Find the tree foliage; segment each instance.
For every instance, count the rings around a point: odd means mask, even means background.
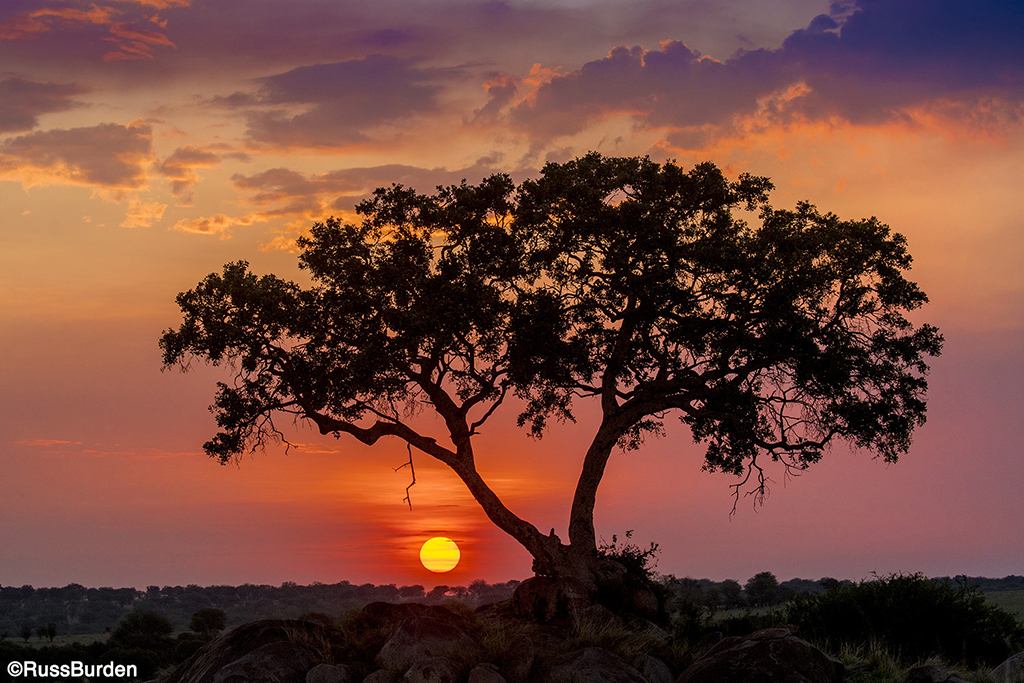
[[[911,262],[905,239],[875,219],[843,220],[801,202],[794,210],[776,210],[768,204],[769,180],[746,174],[731,182],[710,162],[685,170],[674,164],[590,154],[572,162],[546,165],[540,178],[516,185],[505,174],[423,195],[397,185],[379,189],[356,209],[364,219],[357,225],[325,220],[299,241],[299,263],[314,282],[308,290],[274,275],[256,276],[244,262],[232,263],[177,298],[185,320],[161,339],[165,365],[187,365],[193,357],[233,365],[233,381],[220,384],[213,408],[221,430],[204,448],[224,463],[278,435],[273,419],[281,414],[312,421],[323,434],[348,434],[369,445],[386,436],[396,437],[453,468],[491,519],[533,553],[540,572],[568,571],[565,562],[598,555],[592,519],[597,489],[614,448],[636,449],[668,419],[679,418],[705,448],[704,469],[740,475],[740,484],[763,496],[765,458],[799,470],[819,460],[828,445],[839,438],[893,462],[910,447],[912,431],[925,421],[926,359],[940,352],[941,337],[931,325],[913,326],[904,315],[928,301],[922,290],[903,277]],[[507,509],[476,471],[473,437],[511,396],[518,397],[518,423],[540,437],[552,420],[572,420],[581,404],[590,402],[601,410],[602,421],[587,450],[569,521],[569,543],[542,533]],[[424,408],[443,418],[444,432],[424,434],[408,418]]]

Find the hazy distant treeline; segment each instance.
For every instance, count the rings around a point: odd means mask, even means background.
[[[406,586],[340,583],[300,586],[290,581],[278,586],[245,584],[240,586],[151,586],[143,591],[130,588],[89,588],[76,584],[58,588],[44,588],[0,586],[0,637],[21,639],[27,628],[35,639],[42,628],[63,635],[103,633],[112,630],[126,614],[133,611],[153,611],[167,618],[178,631],[187,631],[192,615],[203,608],[221,609],[226,613],[228,627],[266,618],[294,618],[314,611],[337,616],[375,601],[415,601],[436,603],[456,599],[475,607],[509,598],[519,581],[491,584],[478,579],[467,586],[438,586],[428,591],[421,585]],[[664,577],[664,585],[672,601],[713,613],[718,610],[776,605],[787,601],[797,594],[822,592],[851,582],[827,578],[816,580],[796,579],[780,582],[769,572],[761,572],[742,584],[734,580],[716,582],[705,579]],[[1001,579],[978,577],[958,577],[960,581],[986,592],[1024,589],[1024,576],[1009,576]]]
[[[307,586],[286,582],[280,586],[244,584],[240,586],[150,586],[144,591],[128,588],[86,588],[76,583],[59,588],[0,587],[0,636],[19,639],[25,628],[31,628],[34,637],[38,628],[54,625],[58,635],[103,633],[112,629],[129,611],[154,611],[170,620],[176,630],[186,630],[193,614],[204,608],[222,609],[227,615],[229,627],[265,618],[294,618],[310,612],[320,612],[337,616],[375,601],[410,601],[437,602],[454,598],[475,606],[509,598],[519,582],[489,584],[484,581],[475,581],[468,586],[437,586],[428,591],[421,585],[402,586],[365,584],[357,585],[342,581],[336,584],[315,583]]]

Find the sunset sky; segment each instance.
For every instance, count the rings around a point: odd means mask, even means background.
[[[223,468],[201,452],[216,428],[207,407],[226,370],[196,365],[191,372],[161,371],[158,337],[182,319],[173,298],[228,261],[247,259],[255,272],[300,279],[293,240],[326,216],[354,220],[353,207],[375,187],[397,182],[423,191],[500,172],[535,178],[546,161],[564,161],[591,150],[680,162],[716,161],[732,178],[744,171],[774,179],[773,205],[786,209],[805,199],[844,218],[876,217],[907,237],[915,262],[910,275],[932,299],[913,319],[939,326],[947,342],[930,375],[929,415],[910,452],[893,466],[841,445],[797,479],[772,470],[771,497],[757,510],[744,498],[732,517],[731,477],[701,472],[702,451],[681,426],[638,452],[614,455],[597,500],[596,527],[605,541],[632,528],[635,542],[659,542],[661,573],[744,581],[761,570],[790,577],[860,579],[896,571],[995,576],[1024,573],[1024,357],[1024,4],[1002,0],[680,0],[508,2],[465,0],[4,0],[0,13],[0,584],[123,586],[341,581],[429,585],[524,579],[530,574],[530,555],[491,525],[453,474],[418,454],[411,512],[403,501],[409,477],[403,443],[382,441],[372,448],[297,425],[289,433],[298,449],[273,448]],[[513,407],[493,418],[477,447],[480,471],[515,513],[564,537],[573,487],[597,416],[591,411],[536,442],[517,429]],[[456,540],[463,560],[451,574],[431,574],[418,563],[419,545],[435,534]]]

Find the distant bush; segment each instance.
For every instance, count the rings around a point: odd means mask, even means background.
[[[921,574],[892,575],[841,587],[816,595],[805,594],[796,596],[785,612],[787,620],[799,627],[802,636],[836,648],[844,644],[863,644],[879,641],[908,661],[938,655],[950,662],[961,662],[971,666],[998,664],[1024,645],[1024,629],[1013,616],[990,604],[972,587],[927,579]]]

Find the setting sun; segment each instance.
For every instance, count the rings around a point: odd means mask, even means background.
[[[452,570],[459,562],[461,555],[459,548],[453,540],[445,537],[435,537],[426,541],[420,549],[420,560],[425,568],[436,573],[444,573]]]

